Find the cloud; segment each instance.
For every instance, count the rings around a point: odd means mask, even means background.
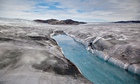
[[[15,18],[34,19],[40,18],[41,19],[55,18],[60,19],[66,19],[70,18],[75,20],[86,21],[95,21],[93,22],[100,21],[108,21],[127,20],[140,20],[140,0],[66,0],[68,1],[64,0],[1,0],[0,3],[0,16],[2,17]]]

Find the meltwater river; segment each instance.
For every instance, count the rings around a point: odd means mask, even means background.
[[[65,35],[56,35],[58,36],[53,36],[53,37],[58,43],[58,44],[62,49],[64,53],[64,54],[66,57],[68,59],[76,65],[80,70],[83,75],[89,80],[95,84],[140,84],[140,77],[133,74],[131,74],[124,70],[118,67],[112,65],[100,59],[96,56],[94,56],[91,52],[87,51],[85,47],[81,44],[73,40],[74,39],[70,37]]]

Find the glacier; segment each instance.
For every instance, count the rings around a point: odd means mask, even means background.
[[[106,61],[127,70],[135,74],[140,75],[140,37],[140,24],[132,23],[101,23],[95,24],[73,25],[52,25],[40,23],[37,23],[29,20],[15,19],[0,18],[0,74],[0,83],[3,84],[3,83],[10,84],[19,84],[31,83],[38,84],[41,82],[42,84],[46,83],[51,84],[66,84],[64,83],[73,84],[93,84],[85,78],[80,74],[80,72],[76,66],[67,59],[65,57],[62,52],[61,48],[57,45],[57,42],[53,39],[51,38],[53,33],[57,34],[61,34],[64,33],[70,36],[76,40],[76,41],[81,43],[94,54]],[[71,76],[68,72],[70,67],[73,67],[77,71],[72,73],[79,73]],[[57,71],[52,70],[55,68]],[[92,43],[91,47],[89,44]],[[63,80],[64,81],[59,81],[59,80]]]

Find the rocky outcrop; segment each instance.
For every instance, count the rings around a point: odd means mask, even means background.
[[[80,22],[69,19],[65,20],[61,20],[53,19],[50,19],[46,20],[34,20],[35,22],[46,23],[54,25],[74,25],[83,24],[87,24],[84,22]]]

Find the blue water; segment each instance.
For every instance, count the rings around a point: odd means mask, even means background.
[[[76,65],[80,70],[85,77],[89,80],[95,84],[140,84],[140,77],[133,74],[131,74],[124,70],[118,67],[112,65],[100,59],[96,56],[94,56],[91,52],[87,51],[85,47],[81,44],[75,41],[70,37],[65,35],[56,35],[58,36],[53,36],[53,37],[58,43],[58,44],[62,49],[64,53],[64,54],[66,57],[68,59]]]

